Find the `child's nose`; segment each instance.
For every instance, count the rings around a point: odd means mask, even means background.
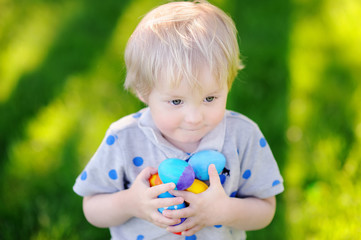
[[[188,123],[193,124],[197,124],[201,122],[203,118],[203,117],[202,113],[200,109],[195,107],[191,107],[187,112],[185,116],[185,121]]]

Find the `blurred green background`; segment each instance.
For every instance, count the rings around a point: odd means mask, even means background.
[[[168,1],[150,0],[56,0],[0,0],[0,239],[109,239],[108,230],[96,228],[87,223],[82,213],[81,200],[72,190],[72,184],[100,143],[109,124],[127,114],[137,111],[143,104],[122,88],[125,73],[123,53],[127,39],[143,15],[152,8]],[[229,96],[228,108],[244,113],[259,124],[274,152],[285,180],[286,191],[277,197],[278,203],[276,216],[272,224],[264,230],[247,233],[250,239],[358,239],[361,235],[361,82],[361,2],[357,0],[283,0],[265,1],[237,0],[210,0],[232,16],[239,31],[240,47],[246,67],[239,75]]]

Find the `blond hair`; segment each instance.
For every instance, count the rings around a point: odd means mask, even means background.
[[[196,78],[203,66],[207,66],[215,78],[221,86],[227,85],[229,90],[239,70],[243,68],[240,58],[239,49],[237,39],[237,32],[233,20],[221,10],[213,5],[205,1],[200,1],[196,2],[173,2],[162,5],[152,10],[142,19],[129,39],[125,51],[125,62],[127,69],[127,74],[124,85],[126,89],[130,89],[146,99],[160,77],[169,81],[170,86],[176,86],[182,81],[186,81],[193,88],[199,87],[199,83]]]

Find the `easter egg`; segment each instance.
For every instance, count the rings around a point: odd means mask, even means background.
[[[197,194],[202,192],[206,190],[207,190],[208,186],[208,185],[201,181],[197,179],[195,179],[192,185],[188,188],[185,190],[196,194]]]
[[[164,213],[162,212],[166,209],[169,210],[174,210],[181,209],[186,207],[186,205],[184,202],[181,204],[175,205],[164,208],[159,208],[158,211],[162,213]]]
[[[212,150],[206,150],[195,153],[189,160],[189,163],[192,167],[195,173],[195,175],[197,179],[205,181],[205,180],[209,180],[208,168],[210,164],[214,164],[217,170],[218,174],[220,174],[223,170],[225,166],[226,160],[223,154],[219,152]]]
[[[194,181],[195,177],[195,174],[191,166],[185,161],[180,159],[174,158],[169,158],[160,163],[159,167],[158,168],[158,173],[160,178],[163,183],[168,183],[173,182],[176,186],[176,190],[183,190],[191,186]]]
[[[149,182],[151,187],[156,186],[162,184],[162,181],[160,179],[159,174],[155,174],[153,175],[149,178]],[[165,192],[163,193],[162,193],[157,197],[162,198],[166,198],[175,197],[168,192]]]
[[[162,184],[162,182],[159,177],[159,174],[155,174],[153,175],[149,178],[149,180],[150,186],[154,186]]]
[[[177,205],[169,206],[171,207],[162,208],[158,208],[158,210],[160,213],[164,213],[163,212],[165,209],[170,210],[175,210],[185,208],[187,206],[185,202],[182,203]],[[174,226],[178,225],[182,223],[187,219],[185,218],[181,218],[181,222],[177,224],[173,225]],[[179,235],[179,233],[174,233],[177,234]]]
[[[158,198],[170,198],[175,196],[171,195],[168,191],[163,193],[162,192],[159,196],[158,194]]]

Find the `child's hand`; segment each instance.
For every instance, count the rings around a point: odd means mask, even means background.
[[[149,183],[149,179],[152,175],[157,173],[156,169],[149,167],[143,169],[137,177],[129,190],[132,194],[134,202],[134,216],[146,220],[158,226],[163,228],[180,223],[180,218],[169,218],[162,215],[158,210],[158,208],[171,206],[183,203],[184,199],[182,197],[168,198],[157,198],[160,194],[175,188],[175,183],[162,184],[154,187],[150,187]]]
[[[185,191],[171,191],[169,192],[175,196],[182,197],[185,201],[189,203],[189,207],[179,210],[164,210],[163,215],[171,219],[188,218],[185,222],[177,226],[170,226],[166,229],[171,232],[182,232],[182,235],[190,236],[207,226],[218,225],[222,217],[222,208],[229,197],[225,193],[215,166],[211,164],[208,170],[210,178],[210,186],[204,193],[196,194]]]

